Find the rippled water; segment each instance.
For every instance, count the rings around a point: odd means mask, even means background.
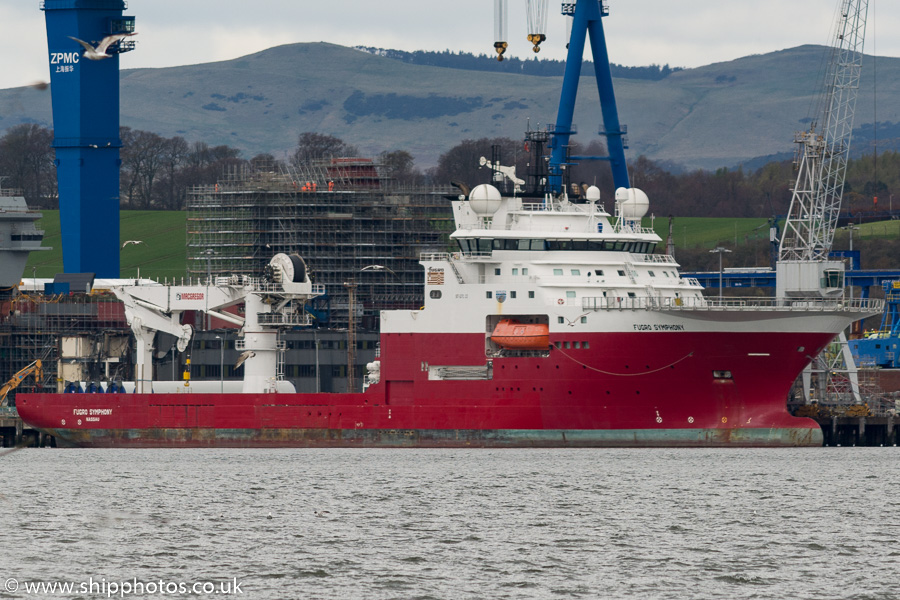
[[[35,598],[22,592],[25,581],[238,582],[244,598],[298,598],[436,598],[900,598],[900,456],[895,448],[827,448],[772,450],[96,450],[26,449],[0,457],[0,525],[0,597]],[[13,576],[20,591],[4,594],[4,581]],[[100,592],[69,597],[100,598]]]

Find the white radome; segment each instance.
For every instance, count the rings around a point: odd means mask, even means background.
[[[480,184],[471,191],[469,197],[469,203],[472,210],[480,216],[489,216],[494,214],[500,207],[502,203],[502,198],[498,189],[490,184]]]
[[[619,215],[624,218],[629,219],[638,219],[646,215],[649,209],[649,199],[646,193],[637,188],[618,188],[615,193],[616,204],[619,208]]]

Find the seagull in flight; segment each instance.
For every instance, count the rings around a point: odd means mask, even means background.
[[[578,316],[573,319],[568,319],[568,318],[564,316],[565,319],[568,326],[573,327],[575,326],[576,322],[577,321],[578,321],[583,317],[588,315],[589,313],[586,312]]]
[[[107,53],[108,48],[113,44],[129,36],[138,35],[135,31],[134,33],[121,33],[107,36],[103,38],[99,44],[95,47],[88,43],[72,36],[67,36],[71,39],[79,43],[84,49],[83,56],[90,60],[100,60],[113,57],[113,55]]]
[[[133,244],[136,245],[140,244],[144,244],[145,242],[141,240],[126,240],[122,245],[123,250],[126,246]]]
[[[248,359],[257,355],[251,350],[247,350],[242,353],[239,357],[234,366],[234,370],[238,368]]]

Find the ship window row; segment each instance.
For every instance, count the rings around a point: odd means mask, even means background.
[[[567,341],[563,342],[556,341],[554,345],[556,349],[590,349],[589,342],[585,341],[577,341],[571,342]]]
[[[654,253],[656,242],[601,240],[552,240],[530,239],[500,239],[478,238],[461,238],[456,240],[461,250],[466,253],[473,252],[488,253],[494,250],[567,251],[615,251],[635,253]]]
[[[517,291],[512,290],[508,292],[510,299],[517,299]],[[493,298],[493,291],[486,291],[486,299],[490,299]],[[535,296],[534,291],[528,291],[528,299],[533,299]],[[500,293],[498,291],[498,298],[500,297]]]
[[[558,323],[561,324],[565,324],[567,321],[565,317],[559,316],[558,319]],[[585,324],[587,323],[587,317],[585,316],[581,316],[580,319],[580,323]]]
[[[43,234],[11,234],[10,238],[12,242],[13,241],[43,241]]]

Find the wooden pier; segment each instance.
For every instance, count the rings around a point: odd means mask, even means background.
[[[816,418],[823,432],[825,446],[896,446],[900,441],[900,416],[888,415],[890,416],[833,416]]]

